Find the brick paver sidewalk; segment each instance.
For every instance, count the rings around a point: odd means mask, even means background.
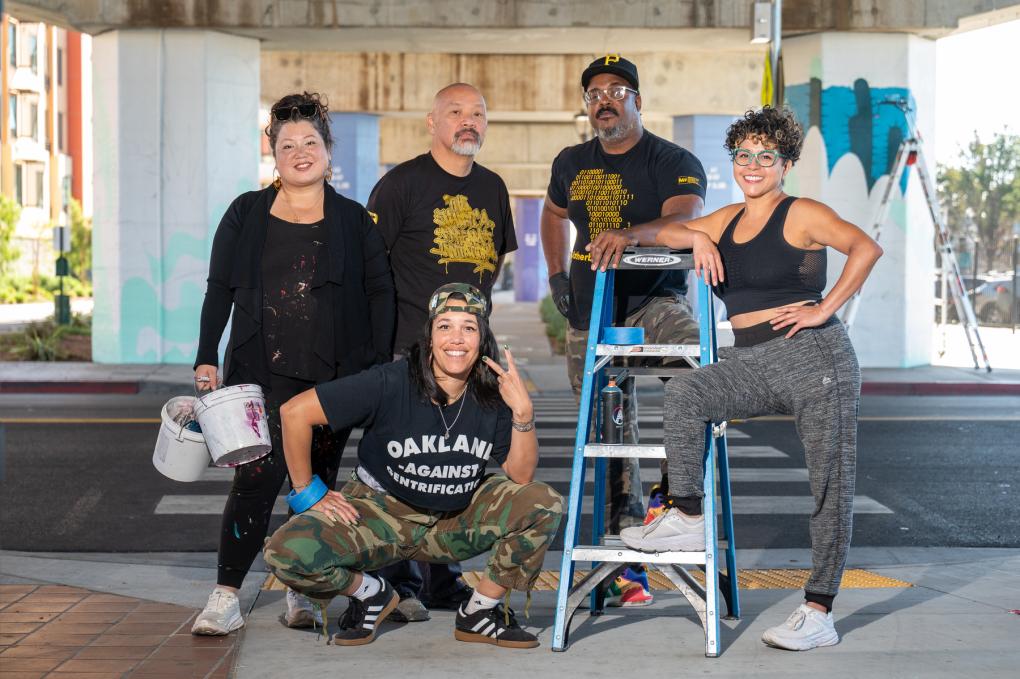
[[[193,637],[190,633],[191,622],[198,610],[59,585],[0,585],[0,675],[5,679],[23,679],[43,677],[103,679],[110,677],[141,679],[145,677],[228,679],[236,654],[238,634],[222,637]]]

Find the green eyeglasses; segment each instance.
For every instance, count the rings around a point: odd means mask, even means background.
[[[765,168],[774,166],[778,160],[784,157],[778,151],[767,149],[755,153],[743,148],[737,148],[731,152],[731,157],[734,163],[740,166],[746,166],[751,165],[752,161],[757,160],[758,165]]]
[[[450,311],[464,312],[486,317],[488,313],[488,301],[477,288],[465,283],[450,283],[442,286],[434,292],[429,301],[429,317],[433,318],[442,313]]]

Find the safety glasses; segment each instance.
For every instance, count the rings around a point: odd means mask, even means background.
[[[478,289],[468,284],[460,283],[450,283],[442,286],[435,291],[431,297],[428,306],[430,319],[442,313],[452,311],[469,313],[484,317],[488,315],[488,301]]]
[[[624,99],[627,93],[632,93],[637,96],[638,91],[622,85],[615,85],[605,89],[592,88],[583,93],[583,99],[586,105],[601,101],[604,98],[617,101]]]

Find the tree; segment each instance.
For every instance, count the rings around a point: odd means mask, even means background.
[[[947,209],[950,227],[958,237],[966,235],[964,229],[972,220],[977,229],[982,260],[987,263],[987,268],[1010,268],[1012,224],[1020,220],[1020,136],[1005,132],[996,134],[989,144],[982,143],[975,132],[974,140],[960,154],[959,165],[951,167],[938,166],[938,186],[940,202]]]
[[[71,274],[79,280],[85,282],[91,279],[92,253],[92,219],[83,217],[81,205],[77,200],[72,198],[68,208],[71,233],[71,250],[67,255]]]
[[[9,265],[20,257],[20,250],[12,246],[11,242],[21,213],[21,207],[16,201],[0,193],[0,275],[8,273]]]

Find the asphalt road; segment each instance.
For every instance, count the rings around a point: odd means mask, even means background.
[[[222,501],[229,487],[229,471],[211,470],[204,481],[187,484],[167,480],[152,467],[151,458],[158,426],[153,421],[162,403],[177,390],[167,388],[130,396],[60,395],[0,396],[0,413],[4,450],[0,488],[0,548],[33,551],[210,551],[216,548]],[[1020,397],[864,397],[861,410],[854,544],[863,546],[1020,547]],[[730,445],[738,548],[808,547],[809,488],[803,473],[803,454],[791,420],[764,420],[737,424]],[[543,457],[541,476],[567,494],[573,426],[569,423],[570,399],[545,398],[537,405]],[[643,402],[642,418],[648,442],[660,441],[661,402],[653,392]],[[658,474],[656,462],[645,461],[645,489]],[[346,469],[354,460],[353,448],[348,448]],[[582,536],[591,524],[587,516],[582,522]],[[286,517],[277,515],[274,527]]]

